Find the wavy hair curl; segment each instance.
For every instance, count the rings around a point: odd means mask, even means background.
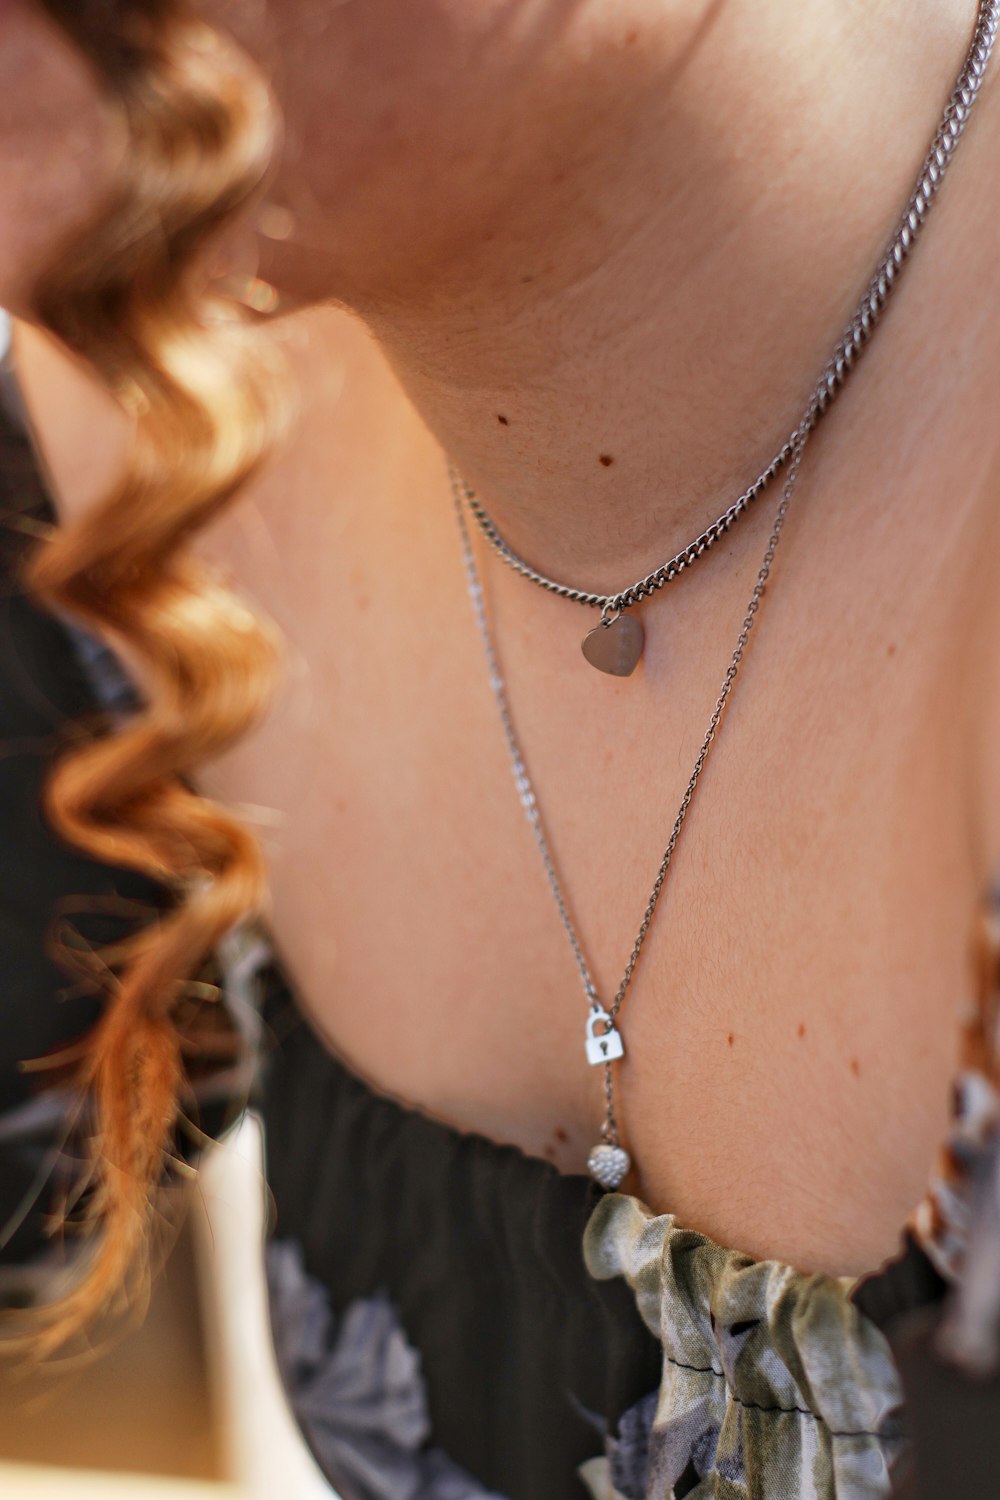
[[[39,0],[95,69],[120,132],[123,151],[110,202],[60,250],[35,287],[38,320],[98,374],[132,416],[134,432],[126,474],[85,516],[54,530],[30,561],[28,585],[46,605],[71,614],[119,649],[137,669],[145,697],[140,712],[118,727],[76,742],[54,767],[47,788],[47,814],[61,836],[96,859],[139,871],[165,885],[171,897],[163,913],[122,945],[108,969],[101,1017],[73,1059],[73,1077],[88,1101],[86,1252],[71,1288],[38,1314],[28,1341],[44,1354],[55,1351],[99,1314],[148,1291],[151,1231],[185,1092],[185,1046],[177,1011],[187,983],[226,932],[261,906],[265,887],[263,859],[255,838],[236,818],[192,789],[187,775],[238,738],[265,706],[276,663],[276,642],[268,629],[191,555],[190,541],[227,503],[268,454],[284,414],[274,362],[248,312],[216,289],[206,269],[213,242],[258,193],[272,158],[276,125],[269,90],[247,57],[181,0]]]

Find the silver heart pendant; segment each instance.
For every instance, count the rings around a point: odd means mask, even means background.
[[[630,676],[640,660],[644,645],[644,629],[640,620],[631,614],[623,613],[607,624],[602,623],[588,632],[582,643],[582,652],[589,664],[607,674],[618,676]]]
[[[631,1165],[630,1157],[627,1151],[620,1146],[606,1143],[600,1143],[592,1149],[587,1160],[587,1167],[591,1176],[606,1190],[612,1190],[620,1184],[627,1174]]]

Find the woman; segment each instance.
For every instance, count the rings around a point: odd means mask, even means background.
[[[950,0],[865,7],[568,0],[276,5],[66,4],[17,4],[6,20],[2,301],[19,315],[17,378],[66,528],[33,562],[33,588],[115,644],[147,697],[145,714],[64,760],[49,795],[56,826],[90,854],[165,881],[175,904],[120,960],[103,1021],[77,1064],[97,1103],[103,1225],[86,1292],[63,1306],[71,1324],[132,1262],[180,1078],[176,988],[261,897],[251,826],[267,847],[268,929],[305,1020],[271,995],[272,1052],[260,1080],[277,1223],[270,1256],[277,1341],[308,1437],[344,1495],[879,1495],[901,1453],[899,1377],[878,1320],[888,1305],[912,1306],[947,1261],[924,1197],[960,1063],[960,1021],[977,984],[969,943],[1000,855],[997,435],[991,418],[1000,341],[995,164],[1000,99],[986,60],[996,9]],[[816,386],[900,218],[976,28],[978,100],[927,232],[856,373]],[[639,603],[615,593],[682,551],[777,458],[769,484],[680,576]],[[285,638],[283,686],[264,724],[244,733],[265,698],[269,637],[220,590],[220,574]],[[544,575],[605,601],[599,615],[499,564],[500,541]],[[248,333],[218,288],[288,314]],[[664,876],[634,971],[621,977],[654,875]],[[904,1223],[923,1237],[874,1293],[859,1284],[898,1255]],[[329,1394],[360,1367],[374,1418]],[[315,1346],[324,1297],[337,1312],[340,1343]],[[587,1163],[620,1192],[596,1201]],[[291,405],[288,434],[272,435],[269,416]]]

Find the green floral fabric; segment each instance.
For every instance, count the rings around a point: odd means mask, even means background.
[[[583,1248],[588,1269],[598,1280],[623,1276],[633,1291],[643,1319],[663,1346],[663,1377],[659,1389],[625,1416],[605,1456],[584,1465],[581,1474],[595,1500],[873,1500],[889,1494],[889,1467],[899,1445],[900,1384],[887,1342],[849,1299],[853,1280],[805,1274],[773,1261],[757,1261],[680,1227],[670,1215],[655,1216],[635,1198],[612,1193],[601,1200],[588,1223]]]

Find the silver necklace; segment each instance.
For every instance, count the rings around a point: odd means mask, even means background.
[[[583,1044],[588,1064],[604,1068],[605,1113],[598,1142],[589,1153],[587,1169],[602,1188],[615,1189],[628,1173],[632,1161],[620,1138],[614,1099],[614,1063],[625,1055],[619,1016],[653,918],[685,820],[743,659],[778,545],[808,439],[871,336],[880,313],[919,233],[974,102],[1000,26],[1000,0],[983,0],[971,49],[903,219],[833,360],[826,367],[801,418],[772,469],[785,468],[785,481],[765,552],[726,674],[675,818],[621,981],[609,1009],[604,1007],[591,974],[559,877],[543,824],[537,798],[515,730],[466,519],[466,506],[478,520],[469,490],[452,464],[448,464],[468,588],[508,749],[509,760],[519,798],[541,856],[548,880],[581,979],[588,1010]],[[480,528],[510,564],[553,592],[602,608],[602,621],[628,618],[621,611],[667,582],[670,564],[616,596],[588,595],[548,580],[521,562],[500,539],[491,537],[480,519]],[[679,565],[673,577],[693,558]]]
[[[529,564],[509,546],[474,490],[462,483],[464,502],[490,546],[506,564],[530,581],[560,597],[600,611],[600,624],[588,631],[581,645],[584,656],[596,669],[618,676],[630,676],[641,658],[646,634],[640,618],[628,610],[669,584],[709,552],[764,491],[790,460],[800,434],[800,425],[794,428],[752,484],[687,546],[639,580],[614,593],[601,594],[583,590],[551,578]],[[980,88],[1000,24],[1000,0],[981,0],[972,43],[913,191],[890,242],[820,380],[820,400],[810,405],[809,424],[815,425],[835,401],[876,328],[892,290],[922,228]]]
[[[615,1188],[630,1170],[630,1156],[621,1143],[615,1111],[613,1063],[624,1056],[624,1046],[617,1020],[652,920],[685,819],[735,681],[770,571],[812,424],[801,425],[766,550],[730,663],[675,820],[620,984],[609,1009],[602,1004],[565,897],[545,831],[536,795],[517,737],[491,628],[487,617],[483,589],[464,512],[462,487],[454,475],[452,482],[468,589],[488,667],[489,679],[500,714],[515,785],[539,852],[583,985],[588,1011],[585,1034],[585,1053],[589,1064],[604,1066],[605,1118],[601,1128],[601,1139],[588,1155],[588,1170],[603,1188]]]

